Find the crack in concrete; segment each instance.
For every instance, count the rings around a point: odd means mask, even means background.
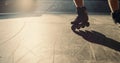
[[[1,43],[0,42],[0,46],[8,42],[14,38],[19,34],[21,33],[24,28],[26,24],[25,21],[24,23],[20,30],[11,37],[10,38],[6,40]]]

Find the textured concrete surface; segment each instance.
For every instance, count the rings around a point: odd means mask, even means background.
[[[71,29],[71,25],[70,22],[74,20],[76,16],[77,15],[71,14],[44,14],[41,16],[25,17],[0,19],[0,63],[120,63],[120,28],[116,25],[113,22],[110,16],[108,15],[90,15],[90,20],[89,20],[91,24],[90,27],[83,29],[80,30],[78,34],[74,33]]]

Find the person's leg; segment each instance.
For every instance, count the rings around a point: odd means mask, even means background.
[[[84,1],[82,0],[74,0],[75,6],[78,7],[83,7],[84,5]]]
[[[115,23],[120,23],[120,15],[119,4],[119,0],[108,0],[109,5],[111,10],[112,16],[113,19]]]
[[[79,26],[84,28],[85,26],[89,26],[88,21],[88,16],[86,8],[84,5],[84,0],[74,0],[74,1],[77,11],[78,16],[77,17],[74,21],[75,22],[70,22],[73,24],[79,24],[81,25]]]
[[[112,12],[113,12],[119,9],[119,4],[118,0],[108,0],[111,11]]]

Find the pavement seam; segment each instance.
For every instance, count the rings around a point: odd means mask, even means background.
[[[53,44],[53,59],[52,63],[55,63],[55,53],[56,51],[55,52],[56,48],[55,49],[56,45],[55,47],[56,43],[55,41]]]
[[[6,43],[14,38],[19,34],[21,33],[24,28],[26,24],[25,21],[23,25],[18,32],[8,39],[4,41],[1,43],[0,42],[0,46]]]
[[[94,50],[91,43],[89,43],[90,48],[92,53],[93,58],[96,62],[96,58]]]

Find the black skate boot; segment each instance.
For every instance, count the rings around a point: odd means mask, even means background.
[[[112,17],[114,21],[115,24],[118,24],[116,23],[120,24],[120,10],[117,10],[112,13]]]
[[[78,29],[82,28],[87,27],[89,26],[88,17],[87,10],[86,12],[86,7],[78,7],[77,10],[78,15],[74,21],[70,23],[74,25],[73,26],[77,28]]]

